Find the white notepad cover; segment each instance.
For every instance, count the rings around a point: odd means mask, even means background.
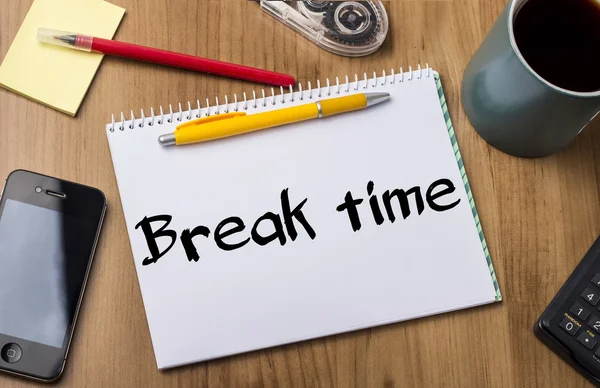
[[[278,345],[490,303],[501,299],[441,90],[438,74],[426,68],[418,71],[335,85],[317,90],[281,94],[244,100],[236,95],[237,103],[214,107],[179,111],[130,121],[117,120],[106,127],[121,199],[158,367],[162,369]],[[251,114],[359,92],[390,92],[391,101],[364,110],[201,144],[163,148],[156,142],[159,135],[172,132],[181,121],[237,110]],[[173,247],[155,263],[142,265],[151,253],[140,223],[143,219],[161,215],[173,217],[165,229],[178,233]],[[408,195],[411,213],[404,219],[398,201],[392,203],[395,220],[392,224],[383,200],[385,191],[407,190],[419,186],[425,207],[420,215],[415,197]],[[250,237],[255,221],[270,211],[269,219],[281,219],[285,242],[283,246],[280,235],[263,247]],[[244,230],[220,239],[229,246],[249,240],[243,247],[228,251],[218,247],[214,237],[217,225],[231,216],[243,220]],[[284,222],[281,196],[288,196],[292,210],[306,200],[300,211],[316,234],[313,240],[298,218],[292,217],[297,234],[294,242]],[[189,261],[180,238],[184,229],[192,229],[203,225],[210,231],[209,238],[199,235],[192,239],[200,260]],[[338,210],[348,193],[364,201],[357,206],[361,227],[354,232],[347,210]],[[429,197],[450,186],[438,183],[450,181],[455,190],[433,199],[434,206],[459,203],[447,211],[433,210],[427,200],[427,189],[437,181]],[[373,182],[370,192],[376,196],[384,221],[378,226],[369,201],[369,182]],[[256,232],[264,238],[275,232],[278,221],[262,221]],[[161,252],[172,242],[169,236],[156,239]],[[154,232],[165,224],[158,221],[151,224]],[[221,234],[236,225],[228,223]]]

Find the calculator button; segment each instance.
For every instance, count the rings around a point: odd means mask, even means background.
[[[582,298],[592,305],[595,306],[597,305],[599,300],[600,300],[600,295],[595,291],[589,288],[586,288],[581,295]]]
[[[592,316],[592,317],[588,323],[591,328],[598,333],[600,333],[600,318],[599,318],[596,316]]]
[[[600,346],[595,353],[595,356],[600,359]]]
[[[579,303],[576,302],[571,308],[570,311],[572,313],[578,318],[582,320],[583,320],[587,319],[589,315],[589,311],[585,308]]]
[[[568,333],[572,336],[574,336],[577,332],[579,328],[579,326],[578,326],[572,322],[572,321],[565,317],[561,322],[559,326]]]
[[[591,281],[595,284],[595,285],[600,286],[600,273],[596,273],[598,274],[595,274]]]
[[[593,349],[597,342],[598,341],[593,338],[586,332],[588,331],[584,331],[578,336],[577,341],[579,342],[585,347],[589,350]]]

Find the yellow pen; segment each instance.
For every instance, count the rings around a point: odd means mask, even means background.
[[[173,133],[162,135],[158,138],[158,143],[164,146],[180,145],[203,142],[228,137],[264,129],[312,119],[326,117],[337,114],[358,110],[384,102],[390,98],[389,93],[364,93],[314,102],[298,106],[267,112],[248,115],[244,112],[238,112],[213,116],[195,120],[179,125]]]

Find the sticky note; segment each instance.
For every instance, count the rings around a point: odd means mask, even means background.
[[[38,27],[74,32],[111,39],[116,31],[125,11],[124,9],[104,1],[94,0],[90,1],[70,0],[35,0],[29,11],[0,67],[0,85],[17,93],[73,116],[76,114],[102,60],[103,55],[79,51],[38,42],[36,38]]]

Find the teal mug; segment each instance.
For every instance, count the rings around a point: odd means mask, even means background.
[[[466,68],[462,85],[462,101],[466,114],[477,133],[492,146],[508,154],[521,157],[540,157],[549,155],[567,146],[600,112],[600,90],[585,92],[579,92],[559,87],[540,76],[527,62],[516,44],[514,28],[515,18],[528,0],[511,0]],[[600,69],[583,69],[575,67],[564,71],[598,72]]]

